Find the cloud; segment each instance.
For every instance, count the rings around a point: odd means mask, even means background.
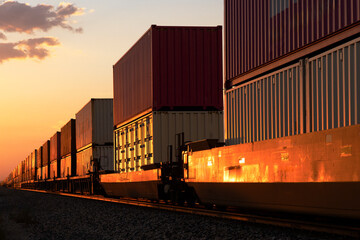
[[[4,33],[0,32],[0,39],[5,40],[7,40],[7,38]]]
[[[29,34],[36,30],[40,30],[45,32],[54,27],[60,27],[75,32],[81,33],[84,30],[81,28],[75,28],[68,24],[67,19],[72,16],[76,15],[80,15],[84,13],[84,10],[75,6],[74,4],[68,3],[61,3],[55,8],[54,6],[45,4],[40,4],[33,7],[24,3],[20,3],[16,1],[6,1],[0,5],[0,30],[3,30],[5,32],[14,32],[27,33]]]
[[[49,56],[49,51],[44,46],[55,46],[60,44],[56,38],[48,37],[44,37],[42,38],[37,38],[29,39],[21,41],[14,43],[0,43],[0,63],[6,60],[15,59],[33,58],[42,59]]]

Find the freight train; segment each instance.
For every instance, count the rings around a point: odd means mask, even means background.
[[[252,1],[225,0],[225,94],[223,89],[222,58],[222,27],[164,27],[153,25],[114,66],[114,95],[113,106],[96,105],[93,99],[68,123],[38,150],[29,155],[10,175],[4,183],[18,187],[105,194],[111,196],[141,198],[170,201],[174,203],[192,205],[197,202],[210,207],[233,206],[248,209],[330,216],[356,219],[360,218],[360,105],[360,5],[356,0],[342,1],[263,1],[260,8]],[[225,116],[223,116],[223,97],[225,101]]]

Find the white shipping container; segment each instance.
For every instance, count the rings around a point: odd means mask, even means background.
[[[91,99],[76,115],[76,149],[78,150],[90,144],[97,145],[106,145],[104,144],[112,145],[113,141],[113,99]]]
[[[172,158],[175,162],[176,134],[184,132],[184,141],[195,141],[205,139],[215,139],[224,140],[223,119],[223,111],[217,111],[209,112],[205,111],[154,111],[120,127],[114,131],[115,147],[115,170],[124,172],[137,171],[141,170],[141,166],[157,163],[169,161],[168,156],[168,146],[172,145]]]
[[[114,164],[113,157],[114,153],[113,150],[113,146],[93,146],[95,147],[90,147],[81,151],[80,150],[77,154],[77,174],[75,175],[81,176],[85,175],[90,171],[94,171],[93,166],[91,162],[91,160],[95,159],[99,160],[100,166],[100,170],[114,170]]]

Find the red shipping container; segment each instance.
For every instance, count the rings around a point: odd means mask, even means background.
[[[346,28],[350,28],[360,24],[360,2],[356,0],[290,0],[286,1],[282,0],[225,0],[225,66],[225,80],[229,82],[239,76],[251,71],[285,55],[293,52],[320,40],[326,39],[329,35],[336,34],[342,31]],[[226,86],[231,87],[230,82]]]
[[[61,143],[61,132],[56,132],[50,139],[50,162],[56,161],[60,161],[61,157],[61,153],[60,149]]]
[[[222,27],[166,27],[153,25],[113,67],[114,89],[114,126],[119,125],[141,113],[148,110],[158,111],[163,110],[223,110],[222,73]]]

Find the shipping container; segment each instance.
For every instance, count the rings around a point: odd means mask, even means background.
[[[113,171],[114,169],[114,161],[113,154],[114,156],[113,146],[93,146],[88,148],[87,148],[77,152],[77,168],[76,166],[77,174],[78,176],[82,176],[94,171],[93,164],[93,160],[97,160],[100,165],[100,170],[108,170]]]
[[[58,169],[58,165],[60,166],[60,162],[59,161],[59,165],[57,160],[54,161],[50,162],[49,177],[51,179],[57,178],[59,177],[59,173],[60,171]]]
[[[44,180],[49,178],[49,168],[50,170],[49,165],[45,165],[47,166],[43,166],[41,169],[42,175],[42,179]]]
[[[50,160],[51,162],[55,161],[59,161],[61,158],[61,152],[60,148],[61,144],[61,132],[56,132],[50,139]]]
[[[89,145],[113,145],[113,99],[91,99],[76,115],[76,149],[78,150]]]
[[[113,67],[114,91],[114,124],[119,126],[147,110],[153,111],[176,110],[223,110],[222,76],[222,27],[166,27],[153,25]]]
[[[193,111],[185,112],[171,111],[167,112],[163,111],[153,111],[130,123],[126,124],[115,130],[115,170],[125,172],[141,170],[141,166],[170,161],[168,153],[169,145],[172,145],[172,160],[176,162],[175,155],[175,144],[176,134],[184,133],[184,141],[195,141],[203,139],[219,139],[223,141],[223,111],[214,111],[210,112],[204,111]]]
[[[36,168],[40,168],[41,170],[42,164],[43,152],[43,148],[42,146],[38,149],[37,150],[36,164]]]
[[[304,132],[304,72],[304,65],[302,60],[300,62],[247,83],[226,91],[226,140],[227,144],[233,144],[246,143],[300,134]]]
[[[50,141],[48,140],[43,144],[42,149],[43,153],[42,154],[42,166],[47,166],[49,164],[50,160]]]
[[[307,118],[307,132],[318,131],[347,126],[360,124],[360,75],[359,71],[360,67],[360,38],[358,38],[326,52],[307,60],[306,68],[307,72],[306,76],[307,90],[307,110],[306,114]]]
[[[61,152],[60,173],[60,177],[71,176],[77,175],[76,174],[76,132],[75,119],[71,119],[70,121],[61,128]]]
[[[359,32],[360,16],[360,2],[357,0],[320,0],[316,1],[306,0],[225,0],[225,65],[225,80],[229,82],[246,73],[260,67],[270,63],[277,59],[297,52],[301,54],[303,51],[297,50],[314,47],[310,52],[314,52],[321,44],[316,46],[312,43],[317,43],[328,41],[327,45],[348,37]]]

